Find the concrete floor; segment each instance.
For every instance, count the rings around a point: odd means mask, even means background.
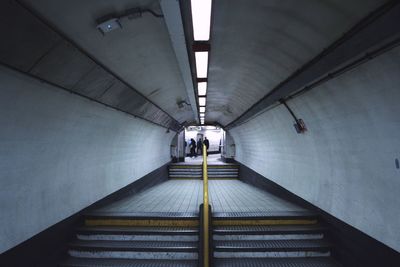
[[[95,212],[108,213],[120,213],[124,214],[146,212],[190,212],[197,213],[199,206],[202,202],[203,180],[170,180],[132,196],[127,197],[119,201],[96,210]],[[255,212],[292,212],[305,211],[303,208],[279,198],[269,193],[237,180],[209,180],[210,198],[210,202],[214,212]]]

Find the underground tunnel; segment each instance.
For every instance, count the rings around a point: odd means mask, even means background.
[[[400,2],[384,0],[280,0],[80,0],[2,0],[0,4],[1,33],[0,54],[0,266],[60,266],[64,267],[123,266],[226,266],[311,267],[400,267],[400,87]]]

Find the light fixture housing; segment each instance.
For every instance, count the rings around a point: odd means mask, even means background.
[[[200,97],[198,98],[199,102],[199,106],[206,106],[206,97]]]
[[[197,74],[197,78],[207,78],[208,66],[208,51],[197,51],[196,53],[195,51],[196,70]]]
[[[199,112],[201,113],[205,113],[205,107],[199,107]]]
[[[210,38],[211,11],[212,4],[212,0],[191,0],[191,5],[192,19],[193,29],[194,41],[208,41]]]
[[[111,18],[107,20],[102,22],[97,25],[97,29],[104,35],[109,32],[117,29],[121,29],[122,27],[121,22],[120,24],[119,18]]]
[[[206,95],[207,91],[207,82],[199,82],[198,85],[198,95],[201,96],[202,96]]]

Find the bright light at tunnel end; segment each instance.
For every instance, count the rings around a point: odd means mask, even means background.
[[[208,41],[210,37],[210,32],[211,12],[212,0],[191,0],[192,21],[193,25],[193,33],[195,41]]]

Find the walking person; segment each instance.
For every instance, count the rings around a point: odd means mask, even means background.
[[[207,157],[208,155],[209,143],[209,139],[208,141],[207,137],[205,137],[203,142],[206,147]]]
[[[191,139],[190,144],[189,148],[190,146],[190,157],[192,158],[196,156],[197,158],[196,149],[196,143],[194,139],[192,137]]]
[[[200,138],[197,143],[197,153],[198,155],[202,155],[202,144],[203,146],[202,141]]]

